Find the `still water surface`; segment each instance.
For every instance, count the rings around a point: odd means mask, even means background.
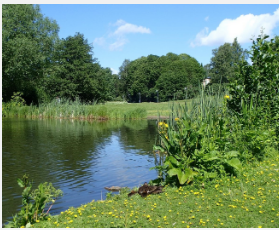
[[[39,183],[52,182],[54,187],[63,191],[63,197],[58,199],[51,210],[51,214],[54,215],[72,206],[76,207],[94,200],[104,198],[107,191],[103,188],[107,186],[135,187],[157,177],[157,171],[148,169],[156,164],[152,150],[156,137],[156,121],[118,121],[94,122],[71,120],[37,120],[13,118],[2,118],[2,224],[13,216],[21,208],[21,195],[22,189],[17,184],[16,180],[27,173],[34,182],[33,188],[37,188]]]

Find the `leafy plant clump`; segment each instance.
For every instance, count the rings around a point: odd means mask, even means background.
[[[247,110],[243,109],[244,104],[249,105],[250,109],[254,110],[253,114],[249,114],[254,118],[253,122],[257,121],[259,123],[263,124],[264,122],[271,124],[276,128],[277,136],[279,136],[279,62],[279,58],[278,54],[279,50],[279,45],[278,37],[267,42],[268,35],[260,35],[253,43],[250,53],[249,51],[252,64],[251,66],[246,60],[242,60],[238,65],[238,69],[235,80],[229,84],[229,91],[233,96],[228,105],[229,109],[237,114],[243,121],[247,120]]]
[[[22,207],[19,213],[12,217],[14,219],[4,226],[8,228],[15,227],[15,228],[22,227],[31,227],[31,225],[35,223],[45,219],[48,215],[51,208],[55,202],[58,197],[63,195],[62,191],[54,188],[52,184],[47,182],[39,185],[37,189],[32,190],[32,184],[29,180],[27,175],[25,174],[22,179],[17,180],[19,186],[23,188],[22,197]],[[51,204],[46,213],[44,211],[47,204]]]

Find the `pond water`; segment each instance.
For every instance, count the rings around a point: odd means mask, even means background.
[[[117,121],[95,122],[72,120],[49,120],[9,118],[2,118],[2,224],[11,219],[12,215],[16,214],[20,209],[22,188],[17,185],[17,178],[21,178],[26,172],[34,183],[33,188],[37,188],[39,183],[49,182],[53,183],[54,187],[63,191],[63,197],[58,199],[52,208],[50,213],[54,215],[71,207],[76,207],[94,200],[105,199],[105,195],[108,191],[103,187],[117,186],[133,188],[158,177],[157,171],[149,169],[159,162],[152,152],[156,137],[156,122],[148,120],[138,121]]]

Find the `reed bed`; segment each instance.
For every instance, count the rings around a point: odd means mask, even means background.
[[[68,100],[62,100],[58,103],[57,100],[53,100],[51,103],[45,104],[40,104],[39,106],[35,106],[31,104],[30,106],[5,106],[5,116],[9,117],[18,116],[16,117],[37,118],[50,118],[69,119],[94,120],[125,119],[142,119],[146,118],[147,114],[146,109],[137,107],[124,108],[120,105],[116,106],[105,105],[101,104],[90,104],[82,103],[78,100],[72,102]]]

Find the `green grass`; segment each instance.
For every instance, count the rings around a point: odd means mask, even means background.
[[[88,227],[93,228],[108,228],[112,227],[139,228],[168,228],[175,227],[184,228],[188,227],[193,228],[211,228],[215,227],[222,228],[256,228],[260,227],[265,228],[279,228],[279,152],[273,149],[269,149],[271,154],[266,160],[245,166],[237,177],[225,177],[216,179],[204,185],[198,184],[187,185],[179,188],[167,186],[161,194],[155,195],[151,195],[146,198],[135,195],[129,198],[127,196],[127,192],[122,192],[122,194],[113,196],[105,201],[93,201],[76,208],[72,207],[58,215],[49,217],[49,219],[34,224],[33,227],[39,228],[43,227],[52,228],[70,228],[77,227],[84,228]]]
[[[188,103],[192,100],[190,99],[188,100],[181,100],[165,102],[156,103],[152,102],[132,103],[126,103],[112,102],[108,102],[104,105],[107,106],[108,106],[112,109],[120,108],[124,110],[124,111],[127,110],[131,109],[142,108],[146,110],[147,112],[147,117],[156,116],[160,113],[160,116],[169,116],[171,112],[171,107],[173,104],[176,105],[181,104],[179,105],[184,105],[186,101],[186,103]]]
[[[3,106],[3,114],[8,117],[18,116],[19,117],[46,118],[76,119],[91,119],[95,120],[120,119],[144,119],[152,117],[164,116],[169,116],[171,112],[171,105],[178,104],[185,105],[185,100],[180,101],[155,103],[152,102],[148,103],[147,102],[139,103],[108,102],[104,104],[97,104],[91,105],[83,104],[79,102],[72,102],[66,101],[60,104],[58,104],[54,101],[48,104],[43,104],[38,106],[11,106],[10,107],[8,103]],[[187,100],[187,103],[191,101],[192,100]]]

